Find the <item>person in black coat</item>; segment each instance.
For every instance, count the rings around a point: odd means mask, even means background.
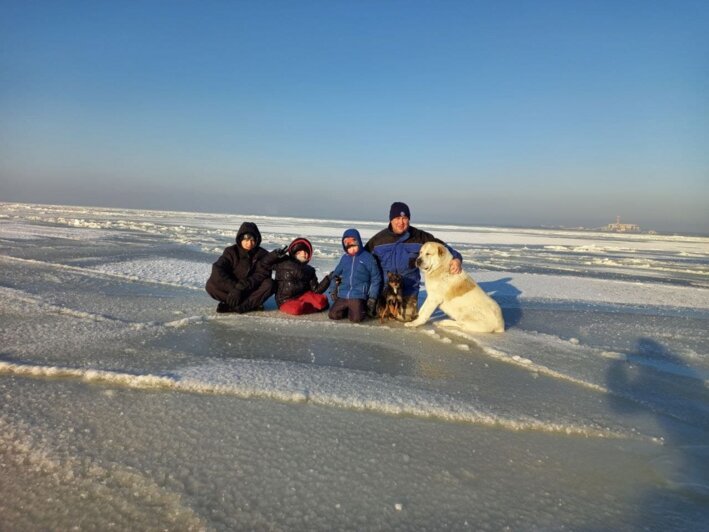
[[[264,262],[269,253],[260,247],[261,241],[261,235],[257,226],[251,222],[244,222],[238,231],[236,237],[236,244],[225,248],[223,253],[220,257],[212,266],[211,274],[206,284],[206,290],[211,297],[219,301],[217,312],[230,312],[243,313],[260,308],[267,299],[273,294],[274,288],[270,267]]]
[[[314,268],[308,264],[312,256],[312,245],[306,238],[295,238],[287,248],[271,252],[265,260],[266,264],[272,266],[275,272],[275,299],[280,311],[294,315],[299,315],[317,312],[327,309],[329,305],[327,296],[323,295],[329,284],[329,277],[318,283],[316,272]]]

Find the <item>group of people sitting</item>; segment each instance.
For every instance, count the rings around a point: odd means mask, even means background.
[[[382,290],[383,276],[390,272],[400,274],[403,284],[403,314],[407,322],[416,318],[421,277],[415,263],[421,245],[433,241],[446,245],[429,233],[410,226],[410,209],[403,201],[391,204],[388,227],[374,235],[364,246],[357,228],[346,229],[341,240],[344,253],[335,269],[318,282],[316,271],[309,263],[313,255],[312,244],[305,238],[296,238],[287,246],[269,252],[260,247],[261,235],[257,226],[251,222],[244,222],[237,233],[236,244],[226,248],[221,256],[213,265],[206,289],[210,296],[218,301],[217,312],[243,313],[264,308],[263,304],[273,293],[279,310],[285,313],[299,315],[323,311],[329,308],[328,317],[334,320],[347,318],[354,323],[375,315],[378,298]],[[452,274],[461,273],[462,256],[447,245],[453,256],[449,267]],[[336,285],[331,293],[333,303],[331,307],[326,293],[332,284]]]

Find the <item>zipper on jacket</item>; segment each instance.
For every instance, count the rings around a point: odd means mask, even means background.
[[[351,293],[354,288],[353,282],[354,270],[356,256],[352,256],[352,263],[350,267],[351,269],[350,274],[349,285],[350,283],[350,288],[348,292],[348,296],[347,299],[351,299],[350,298]]]
[[[369,299],[369,291],[370,283],[365,281],[362,285],[362,292],[364,296],[365,299]],[[360,258],[359,262],[362,266],[361,267],[363,270],[368,271],[367,265],[366,265],[364,261]],[[371,281],[371,274],[369,277]]]

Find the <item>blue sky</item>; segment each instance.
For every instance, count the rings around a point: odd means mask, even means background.
[[[403,199],[412,207],[412,222],[443,222],[500,225],[600,226],[618,216],[651,230],[709,232],[709,3],[701,1],[502,1],[253,1],[38,2],[0,0],[0,200],[124,207],[385,220],[390,202]]]

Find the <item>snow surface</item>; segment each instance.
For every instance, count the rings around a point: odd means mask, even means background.
[[[470,335],[430,324],[418,331],[376,322],[359,325],[329,321],[324,314],[297,318],[278,314],[271,299],[263,312],[220,316],[203,288],[213,262],[245,219],[259,224],[267,250],[304,235],[314,243],[314,264],[320,277],[334,268],[341,253],[339,238],[344,229],[355,225],[366,239],[383,227],[383,223],[18,204],[0,204],[0,437],[0,522],[9,529],[291,529],[295,530],[538,529],[702,529],[709,518],[709,238],[693,236],[627,235],[559,230],[421,225],[461,251],[466,269],[503,307],[507,329],[502,335]]]

